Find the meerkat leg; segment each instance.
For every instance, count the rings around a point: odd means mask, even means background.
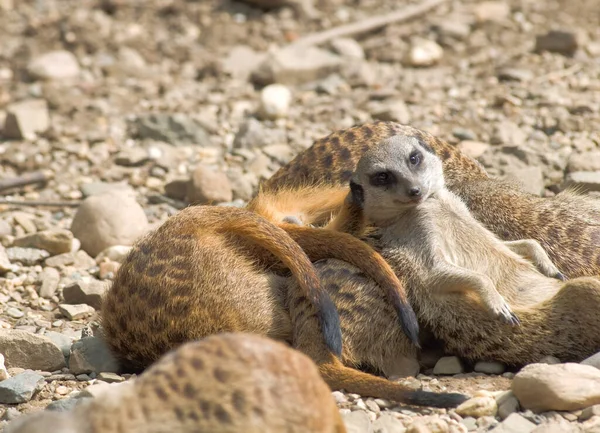
[[[524,240],[508,241],[504,241],[503,244],[514,252],[530,261],[537,267],[540,272],[546,276],[564,281],[567,279],[554,264],[542,246],[535,239],[522,239]]]
[[[494,284],[490,278],[483,274],[476,272],[447,263],[444,263],[433,270],[434,275],[431,278],[431,286],[435,294],[444,294],[456,292],[472,292],[477,293],[487,308],[494,314],[499,316],[505,321],[513,325],[519,324],[519,319],[512,311],[506,300],[496,289]]]

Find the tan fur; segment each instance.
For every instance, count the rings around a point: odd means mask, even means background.
[[[45,411],[20,418],[8,426],[7,433],[38,433],[42,432],[69,433],[193,433],[200,432],[223,433],[303,433],[308,431],[318,433],[345,433],[346,429],[329,389],[320,376],[315,364],[303,354],[267,338],[249,334],[221,334],[195,342],[191,342],[166,355],[131,383],[122,384],[105,392],[94,399],[80,403],[72,411],[60,413]]]
[[[565,361],[578,361],[600,350],[600,334],[596,331],[600,325],[600,279],[583,277],[564,283],[552,277],[557,271],[536,241],[502,242],[473,217],[461,199],[444,187],[441,164],[435,155],[422,150],[420,165],[411,167],[406,162],[409,154],[422,149],[417,140],[404,136],[390,138],[368,152],[359,162],[353,181],[362,192],[355,199],[360,200],[367,218],[380,226],[376,246],[405,279],[411,300],[420,317],[446,345],[447,350],[473,360],[492,359],[515,365],[539,361],[543,356],[554,355]],[[497,324],[481,306],[482,297],[485,305],[497,305],[497,296],[504,297],[521,320],[520,327]],[[340,290],[358,291],[356,279],[339,275],[344,268],[337,264],[329,267],[337,273]],[[370,183],[380,172],[394,180],[378,186]],[[534,258],[538,267],[547,274],[542,274],[534,264],[517,254],[515,250]],[[422,195],[415,199],[405,192],[417,186]],[[322,281],[327,285],[326,268],[320,265]],[[382,369],[386,359],[374,364],[376,368]],[[346,274],[351,276],[352,268],[347,266]],[[362,293],[370,293],[368,289],[362,288]]]
[[[395,135],[415,137],[431,148],[442,161],[448,189],[459,196],[478,220],[501,239],[509,241],[532,239],[538,241],[561,272],[571,277],[600,275],[600,216],[598,200],[566,191],[551,198],[543,198],[524,192],[519,185],[491,178],[477,161],[460,152],[457,148],[423,131],[393,122],[375,122],[338,131],[318,140],[309,148],[299,154],[262,185],[262,192],[273,192],[285,188],[304,188],[311,185],[324,185],[346,188],[358,161],[363,154],[382,140]]]
[[[243,209],[201,206],[187,208],[169,219],[162,226],[139,241],[121,266],[103,302],[101,314],[105,338],[110,348],[129,369],[143,369],[169,350],[185,342],[224,332],[250,332],[290,343],[313,359],[330,387],[409,403],[442,406],[454,406],[465,400],[463,395],[414,392],[401,385],[344,366],[331,352],[324,342],[314,302],[307,294],[307,286],[322,287],[329,293],[330,288],[320,285],[313,268],[299,258],[306,256],[300,247],[314,260],[328,256],[327,251],[337,248],[326,235],[330,232],[337,240],[341,234],[363,245],[359,240],[350,235],[290,225],[290,234],[297,235],[300,246],[290,241],[285,232],[254,213]],[[290,280],[267,270],[274,262],[256,246],[239,236],[240,227],[247,227],[246,234],[256,234],[256,224],[260,221],[265,231],[260,241],[274,250],[276,245],[287,248],[285,256],[277,256],[293,269],[294,278],[301,287],[288,290]],[[224,219],[237,215],[231,224],[223,225]],[[403,334],[395,319],[389,324]],[[352,249],[346,246],[342,255],[352,254]],[[305,263],[301,270],[295,262]]]

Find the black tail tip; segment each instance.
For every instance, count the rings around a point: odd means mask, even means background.
[[[398,308],[398,315],[401,325],[402,329],[405,334],[416,347],[420,349],[419,332],[419,326],[417,318],[415,313],[411,306],[406,302],[400,304]]]
[[[454,408],[471,398],[466,395],[458,393],[438,393],[426,391],[413,391],[408,397],[406,403],[421,406],[426,406],[440,408]]]
[[[335,305],[332,301],[329,296],[325,294],[326,295],[320,297],[319,301],[320,315],[319,313],[321,327],[325,342],[330,351],[337,357],[341,357],[342,351],[342,337],[340,321],[337,309]]]

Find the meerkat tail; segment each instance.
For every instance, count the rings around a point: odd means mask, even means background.
[[[335,360],[318,364],[322,376],[332,390],[343,389],[347,392],[359,394],[363,397],[369,397],[387,399],[402,403],[443,408],[453,408],[468,400],[469,396],[458,393],[438,393],[411,389],[401,384],[347,367]]]
[[[341,356],[342,346],[342,340],[339,316],[335,305],[327,293],[322,287],[316,271],[310,259],[299,245],[282,229],[274,225],[256,213],[241,210],[223,217],[225,221],[215,230],[226,233],[239,235],[268,250],[286,265],[297,280],[305,295],[317,310],[323,335],[328,348],[337,356]]]
[[[291,224],[279,224],[302,248],[312,261],[330,258],[342,260],[357,267],[363,271],[383,289],[387,298],[392,304],[398,316],[403,331],[416,347],[420,347],[419,340],[419,327],[415,312],[408,301],[404,286],[392,269],[382,256],[367,244],[359,239],[349,234],[332,230],[303,227]]]

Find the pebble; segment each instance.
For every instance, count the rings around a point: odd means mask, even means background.
[[[66,286],[63,290],[63,296],[65,304],[86,304],[96,309],[100,309],[102,297],[108,289],[109,283],[89,278],[76,281]]]
[[[94,308],[86,304],[58,304],[58,311],[70,320],[78,320],[87,317],[96,311]]]
[[[203,126],[196,120],[182,113],[169,114],[159,113],[152,113],[138,117],[135,121],[138,136],[143,139],[151,139],[165,142],[175,146],[190,144],[203,147],[211,147],[212,145],[208,134]]]
[[[543,35],[539,35],[536,37],[535,50],[537,52],[547,51],[552,52],[556,52],[568,56],[574,55],[578,48],[578,42],[575,33],[566,31],[556,30],[552,30]]]
[[[490,397],[474,397],[464,402],[456,408],[456,413],[462,416],[470,416],[476,418],[484,416],[495,416],[498,409],[497,404],[495,399]]]
[[[70,352],[70,349],[74,339],[73,337],[58,332],[52,331],[46,331],[43,335],[49,338],[61,349],[63,356],[68,357]]]
[[[579,171],[575,172],[568,173],[565,179],[565,187],[573,187],[582,192],[596,191],[600,191],[600,171]]]
[[[406,429],[400,420],[399,420],[390,413],[382,413],[373,424],[373,433],[403,433]]]
[[[340,404],[347,403],[348,401],[348,399],[345,394],[339,391],[334,391],[333,390],[332,395],[338,405]]]
[[[0,329],[0,347],[4,356],[7,367],[15,367],[28,368],[34,370],[39,370],[52,371],[60,369],[65,366],[65,359],[60,348],[49,338],[41,335],[19,330],[8,330]]]
[[[0,353],[0,381],[2,381],[9,378],[10,376],[5,366],[4,360],[4,356]]]
[[[539,363],[544,364],[551,364],[551,365],[555,364],[559,364],[562,362],[557,358],[553,356],[549,355],[548,355],[539,360],[538,364]]]
[[[594,405],[584,409],[579,417],[578,416],[579,421],[585,421],[595,416],[596,416],[600,417],[600,404],[595,404],[597,405]]]
[[[331,41],[331,46],[334,52],[345,58],[352,59],[361,60],[365,59],[365,53],[363,49],[359,43],[355,40],[350,38],[336,38]]]
[[[97,373],[104,372],[108,373],[112,372],[115,373],[119,371],[119,367],[118,363],[102,339],[98,337],[86,337],[76,342],[72,345],[69,360],[69,369],[73,374],[77,375],[85,373]]]
[[[34,266],[49,257],[49,253],[44,250],[31,248],[11,247],[6,249],[6,252],[10,262],[14,262],[19,263],[25,266]]]
[[[293,85],[300,84],[321,79],[332,73],[339,71],[342,61],[340,57],[326,50],[311,46],[295,46],[291,46],[271,52],[268,55],[251,74],[251,79],[255,85],[266,85],[277,83],[288,85]]]
[[[488,374],[492,374],[499,375],[504,373],[506,367],[503,363],[491,361],[492,362],[484,361],[478,361],[474,367],[474,371],[483,373]]]
[[[130,245],[148,230],[148,220],[142,208],[133,197],[124,191],[114,190],[88,197],[80,205],[73,219],[71,230],[75,236],[81,241],[81,247],[91,256],[95,257],[108,247],[116,245]]]
[[[0,403],[5,404],[14,404],[23,403],[29,401],[37,391],[39,391],[46,383],[43,376],[32,371],[28,370],[15,376],[0,382]]]
[[[25,315],[24,314],[22,311],[15,307],[10,307],[6,309],[5,312],[8,316],[17,319],[21,318]]]
[[[482,155],[490,148],[490,144],[482,142],[467,140],[462,140],[458,145],[459,150],[465,153],[471,157],[477,159]]]
[[[256,52],[252,48],[245,45],[239,45],[231,48],[228,55],[222,61],[224,71],[228,73],[233,77],[241,80],[246,81],[253,70],[258,67],[265,57],[265,54]]]
[[[116,383],[123,382],[125,379],[117,374],[116,373],[106,372],[102,372],[98,374],[97,379],[108,383]]]
[[[292,94],[289,88],[280,84],[272,84],[263,88],[260,95],[260,103],[259,114],[262,118],[269,119],[274,119],[286,117],[289,111],[292,98]]]
[[[529,364],[517,373],[512,383],[512,390],[523,408],[530,409],[535,412],[542,412],[552,410],[563,411],[582,409],[600,403],[600,371],[592,366],[570,363],[556,365],[540,364]]]
[[[475,418],[471,417],[464,417],[460,422],[466,427],[468,431],[473,431],[477,429],[477,421]]]
[[[473,10],[475,17],[478,22],[486,22],[491,21],[500,22],[505,20],[509,17],[510,13],[510,8],[509,4],[503,1],[483,1],[475,5]]]
[[[439,359],[436,364],[434,368],[433,375],[450,375],[459,374],[464,372],[464,368],[461,361],[458,357],[454,356],[446,356]]]
[[[367,413],[359,410],[344,414],[342,414],[342,418],[344,423],[346,427],[347,433],[372,433],[373,431],[371,421]]]
[[[502,419],[506,419],[510,415],[518,411],[519,407],[519,401],[514,395],[512,391],[506,391],[496,396],[496,400],[498,407],[498,416]]]
[[[403,124],[410,124],[410,113],[405,103],[401,100],[393,101],[381,104],[374,104],[370,111],[374,119],[385,121],[391,121]]]
[[[50,127],[50,120],[47,102],[42,99],[28,99],[9,105],[6,110],[6,117],[4,121],[4,127],[1,134],[6,138],[15,139],[33,138],[35,134],[44,132]]]
[[[250,118],[243,122],[242,122],[234,138],[233,145],[233,149],[254,149],[273,144],[279,144],[287,142],[285,131],[278,129],[270,129],[266,127],[259,121],[253,118]]]
[[[7,272],[12,271],[13,267],[8,257],[6,250],[3,245],[0,244],[0,275]]]
[[[510,415],[501,423],[496,427],[489,431],[495,433],[530,433],[536,428],[536,424],[532,423],[519,414],[515,413]]]
[[[577,153],[572,153],[569,158],[567,166],[567,172],[588,171],[600,171],[600,151],[587,151],[589,152]]]
[[[18,247],[42,249],[53,255],[71,252],[72,247],[73,235],[69,230],[59,229],[54,229],[52,230],[46,230],[16,238],[13,243],[13,245]]]
[[[539,195],[543,192],[545,185],[544,175],[541,167],[537,166],[531,166],[522,168],[512,167],[505,167],[505,177],[510,178],[520,183],[523,189],[524,190],[532,194]]]
[[[186,201],[191,204],[211,204],[223,202],[230,202],[233,198],[233,194],[231,184],[226,174],[222,172],[205,165],[198,165],[194,170],[187,188],[186,197]]]
[[[99,263],[106,259],[119,263],[123,263],[130,252],[132,248],[131,246],[121,245],[116,245],[107,248],[99,254],[96,258],[96,262]]]
[[[60,279],[60,275],[59,271],[51,267],[45,267],[40,275],[41,285],[38,293],[42,297],[48,299],[52,298],[56,293]]]
[[[75,408],[79,404],[86,400],[83,398],[78,398],[72,397],[70,398],[65,398],[51,402],[46,408],[45,410],[59,412],[69,411]]]
[[[46,53],[32,59],[27,66],[28,73],[35,79],[54,80],[62,80],[74,78],[80,76],[80,69],[78,61],[72,53],[68,51],[59,50]]]
[[[97,195],[116,190],[127,191],[130,195],[135,196],[134,190],[125,182],[88,182],[90,183],[85,183],[80,186],[80,190],[84,198],[91,197],[89,196]]]
[[[410,66],[419,67],[424,67],[431,66],[437,63],[442,59],[444,52],[442,47],[434,41],[420,38],[414,38],[411,44],[410,50],[409,50],[406,61]]]

